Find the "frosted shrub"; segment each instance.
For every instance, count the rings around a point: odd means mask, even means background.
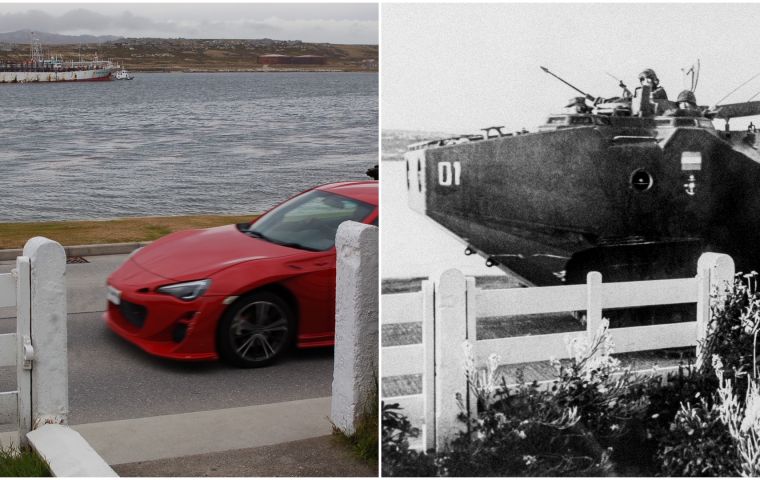
[[[497,373],[500,357],[492,353],[483,369],[476,368],[472,345],[464,342],[465,366],[470,392],[477,398],[478,414],[470,418],[463,414],[461,418],[467,425],[467,431],[453,441],[441,461],[442,474],[472,476],[489,475],[512,476],[574,475],[585,476],[606,474],[611,468],[610,457],[612,451],[608,440],[626,433],[628,422],[646,408],[646,402],[631,392],[637,381],[628,370],[622,369],[618,360],[612,357],[613,345],[608,331],[609,324],[606,319],[591,339],[584,336],[567,339],[566,343],[570,360],[565,362],[551,360],[558,376],[550,385],[541,387],[536,382],[509,387]],[[460,391],[458,398],[462,407],[466,404]]]
[[[758,378],[747,375],[747,387],[743,406],[735,392],[732,380],[724,377],[724,368],[719,356],[714,356],[713,361],[713,367],[719,381],[718,395],[719,401],[716,406],[720,413],[720,418],[728,428],[737,450],[740,469],[742,476],[754,477],[760,475],[760,387]]]
[[[470,391],[473,392],[480,406],[485,407],[491,404],[494,400],[494,396],[500,388],[499,381],[496,375],[501,357],[494,353],[489,355],[488,361],[485,369],[478,369],[475,364],[473,349],[473,345],[469,340],[462,343],[464,354],[465,370]],[[464,410],[463,400],[461,395],[456,395],[463,410]]]
[[[671,424],[670,429],[657,439],[659,446],[656,457],[659,468],[658,475],[672,477],[694,476],[727,477],[737,476],[740,472],[737,468],[737,452],[730,433],[722,421],[718,405],[709,405],[705,398],[699,398],[694,404],[690,402],[682,403]]]
[[[702,344],[701,363],[701,373],[712,376],[716,373],[710,360],[717,354],[725,365],[724,376],[741,376],[745,374],[751,374],[758,378],[756,359],[756,348],[758,332],[760,328],[760,294],[757,290],[758,281],[756,271],[745,275],[737,274],[732,287],[721,291],[712,292],[714,301],[711,307],[711,319],[708,325],[706,338]],[[745,388],[746,383],[733,385],[738,388]]]
[[[600,443],[609,446],[611,440],[627,433],[631,420],[642,416],[647,406],[647,399],[639,395],[635,390],[644,380],[633,375],[629,368],[622,368],[619,361],[612,356],[614,348],[609,332],[609,321],[604,318],[599,328],[590,341],[583,336],[568,340],[567,344],[568,352],[573,359],[565,364],[555,360],[553,364],[558,376],[551,389],[556,401],[561,405],[576,407],[580,414],[584,426],[592,432]]]
[[[435,455],[419,452],[410,448],[409,440],[420,435],[419,429],[413,426],[409,420],[402,412],[399,403],[387,404],[383,401],[382,408],[382,476],[387,477],[400,476],[404,477],[431,476],[436,476]]]

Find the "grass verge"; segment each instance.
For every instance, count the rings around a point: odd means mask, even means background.
[[[348,434],[333,424],[333,436],[337,442],[342,444],[351,449],[355,456],[368,464],[373,466],[377,465],[378,459],[378,425],[379,403],[377,392],[371,396],[371,400],[357,420],[354,433]]]
[[[27,478],[34,477],[51,477],[52,475],[48,463],[36,453],[29,449],[20,449],[12,445],[8,447],[0,447],[0,477],[23,477]]]
[[[229,224],[252,221],[257,215],[212,215],[153,217],[136,217],[107,220],[83,221],[64,221],[46,222],[0,223],[0,249],[22,248],[27,240],[35,236],[43,236],[54,240],[63,245],[82,245],[106,243],[138,242],[154,240],[174,231],[198,228],[206,228]]]

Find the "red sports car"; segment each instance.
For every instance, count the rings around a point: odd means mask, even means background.
[[[349,220],[378,225],[378,187],[376,181],[329,184],[306,191],[282,203],[250,223],[172,233],[133,253],[108,279],[108,306],[103,318],[113,331],[151,354],[180,360],[223,360],[240,367],[254,367],[269,364],[295,342],[298,347],[320,347],[334,345],[336,252],[335,237],[339,223]]]

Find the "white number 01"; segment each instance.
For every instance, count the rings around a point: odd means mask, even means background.
[[[457,161],[455,162],[438,162],[438,173],[439,185],[443,186],[460,185],[461,169],[461,163]]]

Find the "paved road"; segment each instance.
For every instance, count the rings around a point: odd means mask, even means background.
[[[68,265],[66,275],[69,308],[68,327],[70,424],[78,424],[239,407],[331,396],[333,349],[296,350],[278,364],[265,368],[248,370],[232,368],[217,362],[188,363],[168,361],[152,357],[113,334],[102,322],[101,313],[105,304],[105,277],[125,259],[124,255],[88,257],[91,263]],[[11,369],[0,369],[0,391],[15,389],[15,376]],[[0,312],[0,333],[15,331],[15,321],[7,310]],[[0,273],[9,271],[15,262],[1,262]]]
[[[378,477],[377,466],[370,466],[357,461],[346,448],[336,443],[331,436],[323,436],[288,443],[226,452],[219,454],[201,454],[173,459],[114,465],[114,470],[121,476],[137,477],[150,476],[173,477],[177,476],[194,477],[252,477],[266,477],[273,476],[286,477],[297,476],[320,477]]]

